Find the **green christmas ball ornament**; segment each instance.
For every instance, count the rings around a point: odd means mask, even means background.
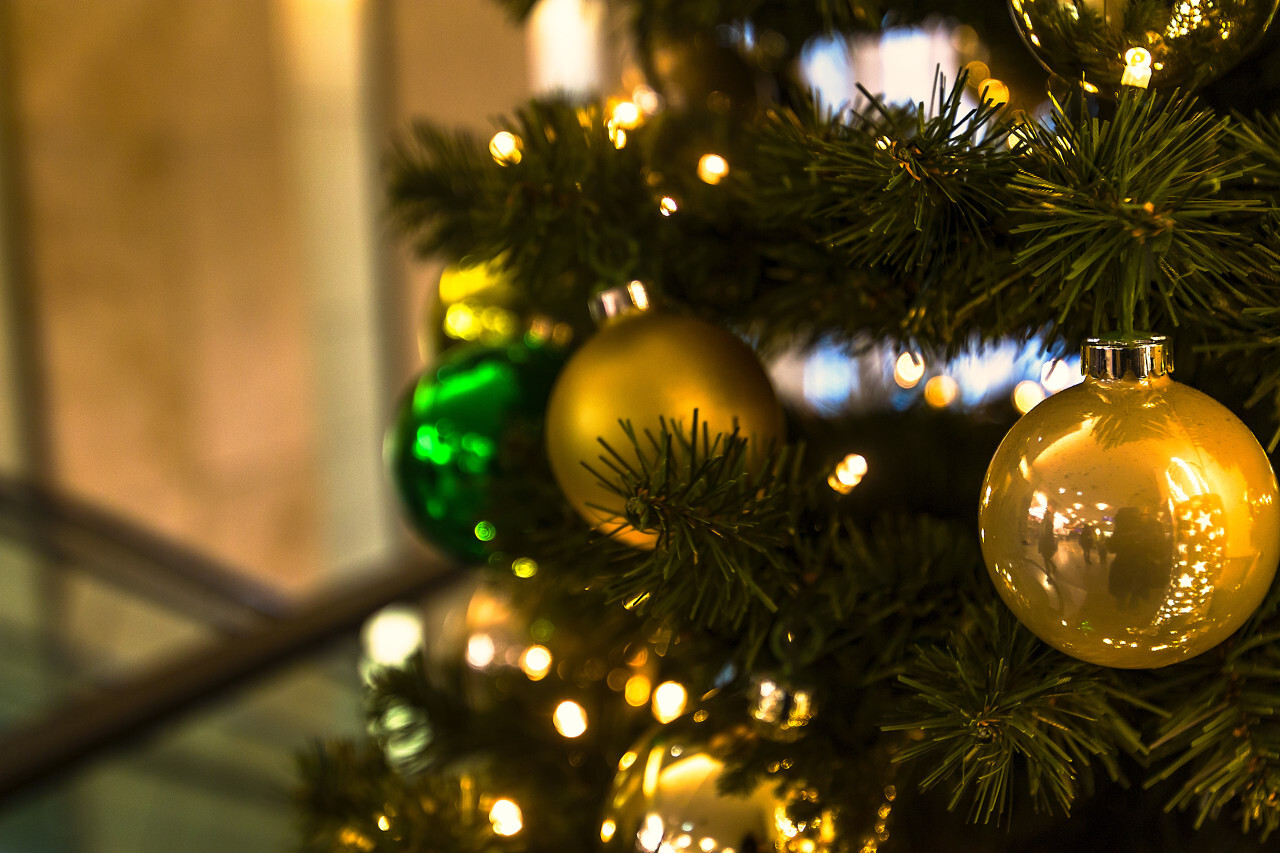
[[[396,490],[404,519],[425,541],[460,560],[480,560],[501,519],[489,518],[491,484],[502,475],[500,460],[503,442],[524,441],[530,449],[536,447],[545,405],[562,360],[557,350],[523,341],[504,346],[468,345],[448,353],[440,365],[423,373],[405,390],[384,442],[385,461]]]
[[[1230,70],[1257,45],[1276,12],[1279,0],[1008,0],[1014,22],[1030,51],[1048,71],[1082,85],[1087,92],[1113,97],[1126,85],[1164,90],[1196,88]]]

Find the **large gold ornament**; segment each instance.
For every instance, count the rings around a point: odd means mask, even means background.
[[[1009,0],[1014,22],[1036,59],[1052,72],[1077,83],[1082,80],[1087,91],[1115,95],[1124,84],[1163,89],[1196,87],[1224,73],[1242,59],[1258,42],[1276,11],[1278,0]]]
[[[696,409],[699,424],[706,424],[712,436],[733,431],[735,424],[751,444],[754,459],[761,459],[769,443],[783,439],[782,411],[768,378],[751,349],[731,333],[695,318],[645,310],[628,310],[606,318],[597,333],[574,354],[559,375],[548,402],[545,426],[552,472],[565,495],[588,523],[634,547],[653,548],[657,533],[636,530],[625,522],[623,499],[606,488],[584,464],[607,476],[611,471],[600,459],[608,453],[598,440],[602,439],[639,470],[639,461],[619,422],[628,420],[643,443],[645,430],[658,434],[662,417],[672,429],[678,424],[689,430]],[[630,290],[633,307],[647,303],[642,291],[633,286]]]
[[[1091,341],[1085,348],[1085,381],[1036,405],[1008,432],[989,466],[980,501],[980,532],[986,565],[1000,595],[1025,626],[1050,645],[1085,661],[1121,668],[1159,667],[1198,655],[1224,640],[1253,613],[1269,589],[1280,554],[1280,511],[1275,474],[1252,433],[1226,408],[1203,393],[1172,380],[1162,337],[1122,345]]]

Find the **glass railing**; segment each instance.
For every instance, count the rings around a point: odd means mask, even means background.
[[[365,573],[366,582],[292,609],[200,556],[104,514],[38,490],[0,481],[0,853],[147,853],[151,851],[283,851],[295,845],[294,815],[289,801],[295,755],[315,738],[354,735],[362,728],[359,629],[369,614],[394,601],[415,601],[450,582],[448,572],[416,555]]]

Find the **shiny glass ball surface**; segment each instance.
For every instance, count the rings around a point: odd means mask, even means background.
[[[1238,63],[1258,42],[1276,11],[1278,0],[1008,0],[1014,23],[1034,56],[1048,70],[1076,83],[1083,77],[1087,90],[1114,96],[1125,79],[1148,72],[1146,85],[1159,89],[1193,88],[1217,77]]]
[[[980,532],[986,565],[999,594],[1026,627],[1055,648],[1088,662],[1123,668],[1159,667],[1198,655],[1224,640],[1253,613],[1269,589],[1280,553],[1280,510],[1275,477],[1267,457],[1248,428],[1213,398],[1164,376],[1137,380],[1086,380],[1038,404],[1009,431],[989,465],[980,501]]]
[[[557,380],[548,403],[545,426],[548,457],[557,483],[578,512],[592,525],[634,547],[654,547],[656,532],[636,530],[626,523],[624,500],[604,486],[587,466],[607,476],[612,473],[600,457],[608,455],[600,438],[638,471],[640,462],[619,421],[629,421],[646,452],[651,450],[644,433],[659,434],[663,417],[669,426],[679,424],[687,436],[696,409],[700,430],[705,423],[711,435],[731,432],[736,424],[754,449],[763,450],[783,437],[783,415],[771,383],[752,350],[730,332],[696,318],[645,310],[609,319],[570,359]]]

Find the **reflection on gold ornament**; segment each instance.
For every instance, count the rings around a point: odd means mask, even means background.
[[[835,848],[838,827],[834,813],[826,809],[808,821],[795,821],[789,816],[788,805],[812,794],[790,788],[779,794],[777,780],[765,777],[749,794],[721,794],[718,784],[725,771],[724,752],[733,746],[742,733],[718,731],[709,723],[687,716],[675,723],[652,731],[625,755],[605,807],[600,827],[601,849],[650,853],[699,850],[703,853],[742,853],[771,850],[799,853],[824,853]]]
[[[1050,71],[1078,85],[1082,79],[1085,91],[1115,95],[1123,86],[1152,87],[1164,90],[1196,87],[1226,72],[1256,46],[1276,11],[1278,0],[1106,0],[1009,0],[1014,22],[1035,57]]]
[[[1158,667],[1198,655],[1225,639],[1252,614],[1270,587],[1280,555],[1280,521],[1275,474],[1252,433],[1230,411],[1206,395],[1169,378],[1161,338],[1127,345],[1125,349],[1143,353],[1137,362],[1111,361],[1118,348],[1094,343],[1085,349],[1086,380],[1038,404],[1008,433],[990,464],[979,505],[982,548],[990,575],[1004,601],[1027,627],[1054,647],[1089,662],[1124,668]]]
[[[731,433],[736,425],[753,450],[748,457],[759,462],[770,443],[782,440],[784,417],[770,382],[751,349],[731,333],[699,319],[639,309],[638,300],[648,302],[643,290],[631,285],[624,296],[633,309],[606,319],[599,331],[574,354],[561,372],[548,402],[545,425],[548,454],[554,475],[566,497],[589,523],[634,547],[653,548],[658,535],[652,530],[635,530],[625,520],[623,499],[602,485],[586,465],[606,475],[612,472],[600,459],[608,456],[601,439],[639,471],[640,462],[619,421],[629,421],[647,451],[646,430],[658,436],[663,417],[671,429],[689,430],[696,410],[700,428],[704,423],[712,436]]]

